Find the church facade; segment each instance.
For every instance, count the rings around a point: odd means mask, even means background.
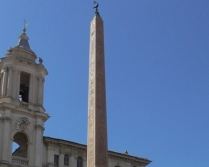
[[[43,61],[34,53],[30,47],[27,34],[25,28],[19,38],[19,41],[18,45],[8,50],[8,53],[0,60],[0,167],[87,167],[87,146],[85,145],[69,141],[44,136],[44,123],[48,120],[48,115],[43,105],[44,81],[47,74],[47,70],[43,64]],[[108,163],[108,167],[146,167],[150,162],[148,159],[132,156],[127,153],[119,153],[111,151],[107,151]]]

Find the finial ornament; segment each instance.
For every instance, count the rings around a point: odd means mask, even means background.
[[[93,7],[95,10],[95,14],[99,14],[99,9],[98,11],[99,6],[99,3],[95,0],[94,1],[94,7]]]
[[[26,31],[27,33],[27,24],[25,20],[24,19],[24,23],[21,35],[19,37],[19,41],[17,47],[19,47],[29,51],[31,51],[30,46],[28,40],[29,40],[29,36],[28,38]]]
[[[27,29],[27,23],[25,19],[24,22],[23,33],[26,33]]]

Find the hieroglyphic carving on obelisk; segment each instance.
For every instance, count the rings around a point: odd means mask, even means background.
[[[106,111],[106,107],[105,72],[104,48],[104,39],[103,22],[101,17],[98,12],[98,6],[97,4],[96,13],[91,23],[90,32],[90,45],[89,80],[88,108],[88,133],[87,156],[87,167],[108,167],[107,148],[107,126]]]

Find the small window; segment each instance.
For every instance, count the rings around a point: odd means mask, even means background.
[[[19,93],[19,97],[20,101],[27,102],[29,102],[29,90],[30,78],[30,74],[23,72],[21,72],[20,77],[20,84]]]
[[[59,155],[56,155],[55,153],[54,158],[54,166],[57,167],[59,166]]]
[[[77,160],[77,167],[83,167],[83,158],[82,157],[78,157]]]
[[[66,154],[64,156],[64,164],[65,166],[69,166],[69,156],[70,155]]]

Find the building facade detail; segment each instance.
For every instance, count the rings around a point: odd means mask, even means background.
[[[45,78],[48,74],[47,70],[43,64],[43,60],[36,55],[31,48],[29,42],[29,38],[24,27],[16,47],[9,49],[6,55],[0,59],[0,167],[146,167],[150,162],[149,160],[129,155],[128,152],[124,153],[119,153],[107,150],[107,132],[105,82],[104,42],[103,26],[103,22],[98,10],[98,3],[95,7],[96,10],[95,15],[91,23],[90,40],[90,59],[89,82],[88,128],[88,142],[87,146],[79,143],[43,136],[45,126],[48,116],[44,107],[44,84]]]
[[[28,118],[27,117],[23,117],[19,119],[18,119],[16,123],[16,130],[21,131],[27,130],[25,129],[29,126],[30,122]]]
[[[0,167],[20,166],[42,167],[43,147],[43,134],[44,128],[36,128],[39,127],[44,127],[44,123],[48,118],[48,117],[43,106],[43,99],[44,79],[47,74],[47,70],[45,69],[44,65],[37,62],[37,56],[31,49],[28,41],[28,37],[24,28],[19,40],[18,45],[8,50],[8,52],[0,61]]]

